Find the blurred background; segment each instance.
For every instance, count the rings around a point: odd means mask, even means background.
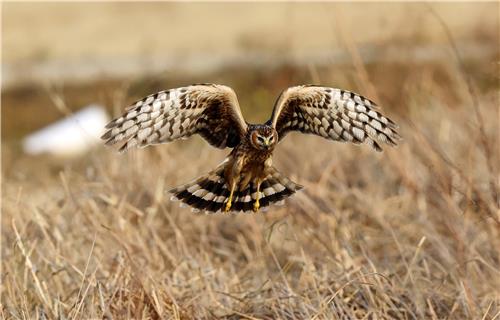
[[[384,77],[397,77],[402,81],[415,76],[415,67],[433,65],[452,58],[449,40],[437,15],[452,33],[462,58],[482,89],[493,86],[496,65],[492,58],[497,52],[498,20],[495,3],[454,3],[450,4],[388,3],[379,4],[305,3],[155,3],[5,3],[3,7],[2,32],[2,95],[3,109],[2,136],[4,142],[17,139],[63,116],[50,97],[50,92],[60,94],[68,108],[73,111],[87,104],[98,102],[111,110],[119,96],[121,105],[116,105],[116,113],[134,99],[158,90],[198,82],[223,82],[235,88],[242,101],[242,108],[256,108],[268,112],[278,93],[285,87],[300,83],[321,83],[361,90],[363,94],[386,100],[389,106],[402,95],[402,87]],[[253,110],[244,114],[254,121],[262,121],[268,114],[258,115]]]
[[[4,281],[2,313],[6,318],[24,315],[82,315],[122,317],[127,314],[204,318],[248,315],[257,318],[336,318],[344,315],[407,318],[492,318],[499,311],[499,211],[498,206],[499,6],[497,2],[466,3],[186,3],[182,2],[120,3],[10,3],[2,3],[2,85],[1,108],[2,170],[2,228]],[[355,91],[379,103],[384,113],[399,123],[404,141],[400,147],[377,155],[365,146],[360,148],[297,135],[286,139],[277,152],[277,165],[308,190],[266,216],[244,216],[229,220],[219,216],[195,218],[187,209],[178,209],[162,192],[214,167],[227,152],[210,148],[199,138],[120,155],[96,141],[106,120],[116,116],[133,101],[160,90],[206,82],[225,84],[235,89],[246,120],[259,123],[268,119],[275,99],[283,89],[297,84],[314,83]],[[354,280],[369,282],[386,295],[382,297],[360,285],[347,291],[343,287]],[[283,227],[277,241],[269,235],[276,221]],[[273,300],[282,294],[300,296],[300,300]],[[367,279],[365,274],[380,272],[387,279]],[[212,293],[207,297],[198,297],[199,290]]]

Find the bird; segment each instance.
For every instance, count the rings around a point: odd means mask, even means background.
[[[382,151],[382,145],[396,146],[401,139],[396,123],[382,114],[374,102],[354,92],[320,85],[301,85],[290,87],[281,92],[275,103],[270,119],[262,124],[249,124],[243,117],[235,91],[226,85],[205,83],[190,85],[157,92],[133,103],[124,113],[107,124],[102,138],[106,145],[120,144],[119,151],[123,152],[132,148],[160,144],[198,134],[214,147],[222,149],[232,149],[226,158],[213,170],[183,185],[171,189],[172,200],[179,200],[192,207],[192,211],[202,211],[206,213],[256,212],[265,207],[281,202],[303,188],[273,167],[272,156],[277,145],[291,132],[311,134],[335,141],[369,145],[376,151]]]

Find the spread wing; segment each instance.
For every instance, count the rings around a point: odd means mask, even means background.
[[[105,139],[107,145],[122,143],[119,151],[124,151],[134,146],[143,147],[149,145],[163,143],[182,138],[186,138],[194,134],[199,134],[212,145],[219,148],[232,147],[237,145],[246,132],[247,126],[241,113],[236,95],[232,89],[226,86],[213,84],[201,84],[162,91],[148,96],[130,106],[121,117],[114,119],[105,127],[109,130],[100,138]]]
[[[280,141],[289,131],[297,131],[321,136],[325,138],[343,142],[366,143],[372,146],[376,151],[381,151],[380,142],[395,146],[400,137],[397,131],[397,125],[378,111],[375,103],[355,93],[339,89],[310,85],[289,88],[282,92],[275,105],[272,116],[268,122],[277,130]]]

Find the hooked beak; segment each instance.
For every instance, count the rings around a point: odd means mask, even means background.
[[[269,148],[270,144],[270,139],[265,139],[264,142],[264,146],[267,148]]]

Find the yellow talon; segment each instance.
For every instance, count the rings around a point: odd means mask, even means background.
[[[228,213],[231,208],[233,195],[234,191],[235,185],[233,184],[231,189],[229,197],[226,203],[226,205],[224,211],[226,213]]]
[[[255,212],[257,212],[259,210],[260,206],[260,201],[259,203],[260,195],[260,190],[259,192],[260,186],[260,182],[257,186],[257,190],[256,199],[254,203],[253,210]]]
[[[229,212],[230,208],[231,210],[232,201],[232,197],[230,197],[226,203],[225,209],[224,211],[225,213]]]
[[[254,204],[253,209],[254,213],[255,212],[259,211],[260,206],[259,199],[257,199]]]

